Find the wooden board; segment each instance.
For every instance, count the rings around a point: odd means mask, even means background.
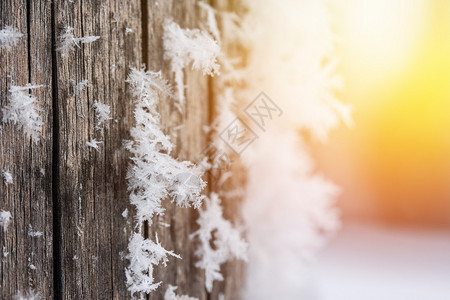
[[[51,50],[51,20],[50,5],[46,3],[36,4],[25,1],[5,0],[0,2],[0,28],[7,26],[14,27],[23,34],[16,46],[0,50],[0,107],[4,107],[8,102],[10,85],[23,86],[28,83],[45,85],[42,89],[31,89],[30,93],[37,98],[44,123],[41,139],[36,144],[17,127],[11,123],[3,125],[0,135],[0,171],[11,172],[14,184],[7,184],[1,179],[0,186],[0,209],[10,211],[12,215],[12,221],[6,232],[0,231],[0,250],[2,254],[0,265],[1,270],[0,287],[0,299],[9,299],[18,292],[27,292],[29,288],[41,291],[41,297],[49,299],[53,293],[53,273],[52,248],[53,242],[52,219],[52,161],[53,131],[52,120],[53,116],[52,101],[52,71]],[[42,232],[42,236],[33,237],[29,235],[29,230]]]
[[[60,233],[61,277],[60,287],[63,299],[125,299],[129,297],[125,284],[124,270],[127,262],[121,259],[120,251],[126,252],[129,234],[131,230],[131,216],[128,220],[122,217],[122,213],[129,205],[125,176],[128,163],[128,153],[122,148],[122,141],[128,138],[133,118],[133,104],[125,81],[131,66],[138,66],[142,63],[141,56],[141,23],[140,2],[135,0],[93,1],[65,1],[55,2],[55,23],[57,35],[62,35],[66,26],[74,27],[73,33],[76,37],[93,36],[100,36],[99,40],[78,46],[65,58],[58,52],[56,56],[57,66],[57,97],[59,113],[59,177],[60,183],[59,216],[62,229]],[[112,120],[106,122],[103,132],[95,129],[96,123],[94,101],[110,105]],[[94,140],[101,141],[98,151],[85,143]],[[75,86],[86,79],[88,86],[77,92]],[[133,31],[128,33],[127,28]]]
[[[163,71],[164,77],[172,80],[168,62],[163,59],[162,25],[165,18],[171,18],[183,27],[199,28],[200,9],[195,0],[181,1],[125,0],[90,1],[53,1],[2,0],[0,4],[0,26],[12,25],[25,35],[11,51],[0,49],[0,108],[6,105],[12,79],[15,85],[44,84],[44,88],[31,90],[41,104],[44,126],[41,140],[36,145],[12,124],[4,125],[0,133],[0,169],[13,173],[14,184],[0,183],[0,209],[11,211],[13,219],[6,234],[0,229],[0,244],[9,254],[1,259],[0,299],[9,299],[19,291],[26,292],[30,287],[39,292],[42,299],[129,299],[124,271],[129,262],[123,259],[134,224],[134,209],[129,203],[126,175],[130,155],[122,146],[122,141],[129,138],[129,131],[133,124],[134,104],[125,81],[131,67],[140,67],[144,62],[151,71]],[[167,199],[164,203],[166,215],[156,218],[146,234],[152,237],[157,233],[163,246],[181,255],[184,259],[171,258],[167,266],[155,268],[155,278],[165,283],[148,298],[162,299],[168,283],[178,286],[177,293],[205,299],[217,299],[219,294],[224,294],[225,299],[236,299],[237,291],[231,291],[237,278],[226,278],[209,296],[204,287],[204,271],[194,267],[196,242],[188,238],[197,228],[196,219],[198,214],[194,209],[174,207]],[[207,145],[209,138],[203,128],[211,122],[211,79],[198,72],[187,69],[185,73],[186,103],[181,114],[170,99],[163,99],[160,104],[162,126],[176,145],[172,155],[183,160],[194,160]],[[68,25],[73,28],[74,37],[100,36],[99,40],[75,47],[66,58],[56,51],[56,41]],[[94,101],[110,105],[112,120],[106,122],[103,130],[96,129]],[[30,237],[28,233],[30,224],[33,230],[43,232],[42,237]],[[93,139],[101,141],[98,151],[86,145]],[[83,89],[76,92],[75,85],[86,80],[88,85]],[[122,214],[126,208],[129,212],[125,218]]]

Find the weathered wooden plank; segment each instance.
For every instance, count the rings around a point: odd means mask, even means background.
[[[166,210],[165,215],[156,217],[149,231],[152,237],[157,233],[162,245],[180,255],[182,259],[171,258],[166,267],[158,266],[155,270],[155,276],[156,280],[165,282],[151,295],[151,299],[162,299],[168,284],[178,286],[177,293],[184,294],[201,299],[207,299],[204,282],[204,272],[194,266],[197,259],[194,255],[196,243],[188,238],[197,228],[196,221],[198,214],[193,208],[178,208],[167,200],[163,205]],[[174,100],[166,99],[160,103],[161,122],[167,133],[171,134],[172,140],[176,146],[172,153],[173,156],[183,160],[194,160],[207,145],[208,139],[203,127],[209,124],[209,98],[208,83],[209,79],[200,72],[190,70],[188,67],[185,71],[185,83],[188,87],[186,91],[186,103],[181,114],[175,106]],[[200,9],[195,0],[183,1],[151,1],[147,2],[148,12],[148,68],[155,71],[162,70],[165,78],[173,79],[168,61],[164,61],[163,37],[163,23],[166,18],[170,18],[184,28],[199,28]],[[169,223],[171,227],[164,227],[159,224]],[[181,124],[181,128],[175,129]]]
[[[122,140],[128,138],[133,116],[133,107],[125,80],[131,66],[141,65],[141,20],[140,1],[113,0],[108,1],[59,1],[55,6],[57,32],[60,36],[67,25],[73,27],[75,37],[99,35],[101,39],[89,44],[84,44],[70,53],[68,57],[57,56],[60,141],[61,219],[62,231],[61,242],[62,264],[62,295],[64,299],[128,299],[130,294],[126,291],[124,269],[128,262],[120,260],[120,251],[126,252],[128,239],[132,224],[122,217],[122,213],[129,203],[125,176],[128,163],[128,155],[122,146]],[[95,129],[96,121],[93,107],[94,101],[110,105],[112,120],[105,122],[104,132]],[[84,80],[88,81],[87,87],[78,92],[74,91],[74,85]],[[93,139],[100,141],[99,152],[85,144]]]
[[[12,212],[12,222],[7,232],[0,231],[0,246],[2,250],[0,289],[0,299],[10,299],[19,291],[26,293],[31,288],[40,293],[42,299],[51,299],[53,294],[52,245],[52,100],[51,34],[50,4],[27,1],[6,0],[0,2],[0,28],[8,25],[17,28],[23,35],[18,44],[9,50],[4,49],[0,50],[0,107],[7,105],[8,91],[12,84],[22,86],[28,83],[46,85],[42,88],[29,91],[37,98],[44,124],[40,140],[36,144],[13,124],[4,124],[0,134],[0,170],[9,171],[13,176],[13,184],[0,183],[0,208]],[[30,230],[43,232],[42,236],[29,236]]]

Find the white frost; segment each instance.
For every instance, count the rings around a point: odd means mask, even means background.
[[[28,236],[33,237],[39,237],[43,235],[43,232],[39,231],[34,231],[30,223],[29,225]]]
[[[2,171],[2,173],[3,179],[6,184],[13,184],[13,178],[11,173],[6,171]]]
[[[110,106],[106,104],[101,103],[97,101],[95,101],[93,105],[94,108],[97,121],[96,125],[96,129],[101,130],[103,125],[106,121],[113,119],[110,115]]]
[[[24,294],[21,294],[23,293],[19,291],[13,298],[13,300],[37,300],[41,299],[40,294],[39,292],[36,292],[30,288],[28,292]]]
[[[175,294],[175,290],[178,288],[176,286],[168,285],[164,296],[164,300],[198,300],[198,298],[192,297],[190,297],[186,295],[182,295],[180,296]]]
[[[0,49],[5,48],[9,50],[11,47],[16,45],[21,37],[24,35],[21,33],[16,29],[10,26],[4,26],[6,27],[1,30],[0,31]]]
[[[12,122],[18,126],[18,127],[23,129],[26,135],[31,137],[35,143],[39,140],[42,129],[43,123],[40,113],[41,109],[38,107],[37,100],[33,95],[29,94],[29,90],[42,87],[42,85],[31,85],[29,84],[25,86],[16,86],[12,85],[10,89],[9,102],[2,110],[3,114],[2,123]]]
[[[191,64],[193,69],[202,70],[203,74],[207,74],[211,76],[215,74],[219,74],[219,65],[216,60],[221,51],[218,43],[207,31],[196,29],[183,29],[176,23],[171,20],[166,19],[164,23],[164,32],[163,36],[164,46],[164,59],[170,61],[171,70],[174,75],[177,89],[177,98],[181,107],[184,102],[184,80],[183,69]]]
[[[73,34],[73,28],[69,26],[68,25],[65,29],[64,33],[58,37],[58,46],[56,50],[60,52],[61,52],[62,56],[65,57],[69,54],[69,52],[74,50],[76,45],[79,49],[80,47],[80,43],[91,43],[99,39],[101,37],[99,36],[95,36],[75,37]]]
[[[3,227],[3,231],[6,232],[9,225],[11,221],[11,217],[12,217],[10,212],[8,211],[1,210],[0,213],[0,226]]]
[[[76,96],[80,95],[81,92],[87,87],[88,87],[88,80],[86,79],[77,83],[75,80],[70,80],[73,88],[74,95]]]
[[[154,283],[153,272],[153,266],[161,263],[165,266],[168,260],[168,255],[180,258],[180,256],[163,248],[159,242],[156,235],[156,243],[149,239],[144,239],[140,233],[134,233],[128,244],[128,249],[129,253],[126,257],[130,262],[129,266],[126,270],[126,274],[128,290],[133,294],[136,293],[149,293],[157,288],[162,283],[160,282]]]
[[[99,151],[99,144],[103,143],[101,142],[103,141],[98,141],[95,139],[91,139],[91,141],[86,142],[86,145],[90,147],[95,149],[95,150]]]
[[[220,271],[220,265],[233,258],[247,260],[247,243],[242,239],[241,234],[229,221],[223,218],[223,211],[220,205],[220,200],[217,194],[212,193],[210,198],[205,198],[205,209],[200,210],[197,222],[200,228],[190,236],[199,238],[200,244],[195,253],[200,259],[195,266],[205,270],[206,291],[211,292],[214,280],[222,281],[223,277]]]
[[[160,117],[157,111],[157,106],[161,96],[173,97],[170,85],[161,77],[161,73],[132,69],[127,81],[131,86],[132,94],[136,102],[134,113],[135,119],[135,125],[131,130],[132,141],[125,142],[124,146],[131,152],[132,158],[127,175],[131,204],[136,206],[136,219],[138,232],[133,235],[128,247],[129,253],[127,257],[131,263],[126,270],[128,290],[133,294],[138,293],[148,293],[156,289],[160,283],[154,283],[153,272],[153,265],[157,265],[161,262],[165,265],[168,255],[179,257],[172,252],[164,249],[159,242],[142,238],[142,227],[144,220],[152,225],[152,218],[155,214],[162,215],[164,211],[161,205],[162,200],[169,198],[171,202],[181,207],[186,207],[190,206],[199,207],[203,198],[201,192],[205,185],[201,178],[202,170],[188,161],[178,161],[170,156],[173,145],[161,129]]]

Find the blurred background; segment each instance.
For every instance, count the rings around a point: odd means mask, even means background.
[[[338,33],[341,62],[339,72],[345,79],[345,88],[339,96],[343,101],[354,105],[355,128],[350,129],[343,127],[331,133],[327,144],[314,143],[313,150],[317,163],[317,170],[343,188],[338,205],[342,211],[343,227],[341,231],[319,257],[317,281],[322,299],[450,299],[450,0],[349,0],[334,2],[331,8],[334,30]]]
[[[354,118],[356,126],[350,130],[344,126],[331,133],[328,144],[317,144],[314,151],[319,170],[343,188],[340,204],[344,219],[358,219],[379,221],[415,226],[436,226],[450,228],[450,0],[349,0],[346,5],[335,5],[332,13],[335,29],[340,39],[339,44],[342,59],[339,72],[345,80],[345,88],[339,97],[354,106]]]

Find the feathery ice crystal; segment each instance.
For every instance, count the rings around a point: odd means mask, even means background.
[[[200,217],[196,220],[200,228],[192,234],[191,237],[198,237],[200,244],[195,253],[200,259],[195,266],[205,270],[206,290],[211,293],[214,280],[222,281],[223,277],[220,271],[220,265],[233,258],[247,260],[246,251],[247,253],[247,243],[242,239],[239,231],[227,220],[223,219],[223,212],[218,194],[212,193],[210,198],[205,199],[206,208],[199,211]]]
[[[61,52],[62,56],[66,58],[69,53],[69,52],[74,50],[76,45],[79,49],[80,47],[80,43],[91,43],[99,39],[101,37],[99,36],[95,36],[75,37],[73,34],[73,28],[69,26],[68,25],[65,29],[64,33],[58,37],[58,46],[56,50],[60,52]]]
[[[97,101],[95,101],[93,105],[93,106],[95,110],[95,114],[97,121],[96,125],[96,129],[100,130],[103,129],[102,126],[105,122],[111,119],[112,119],[110,115],[110,106],[106,104],[101,103]]]
[[[184,102],[184,82],[183,69],[192,63],[192,69],[202,70],[204,75],[214,76],[214,74],[219,74],[219,64],[215,61],[221,52],[218,42],[205,30],[193,29],[183,29],[176,23],[171,20],[166,19],[164,23],[164,32],[163,36],[164,46],[164,59],[169,60],[177,89],[177,98],[181,107]]]
[[[130,264],[126,270],[128,290],[132,293],[148,293],[157,288],[160,283],[154,283],[153,272],[153,265],[168,261],[167,255],[176,256],[173,252],[165,250],[159,243],[142,237],[142,228],[144,220],[152,225],[152,217],[156,214],[160,215],[164,213],[161,203],[163,199],[170,198],[171,202],[181,207],[200,207],[203,197],[200,193],[206,184],[201,178],[203,170],[188,161],[179,161],[171,157],[170,153],[173,146],[168,136],[163,133],[160,123],[160,116],[157,111],[157,105],[161,96],[172,97],[172,90],[169,84],[162,77],[160,72],[156,72],[132,69],[127,80],[131,87],[132,94],[136,101],[134,113],[135,119],[135,125],[131,130],[132,141],[128,142],[125,146],[132,154],[132,158],[127,175],[131,203],[136,206],[136,219],[138,232],[134,233],[128,247]]]
[[[22,33],[21,33],[16,29],[10,26],[5,26],[5,28],[1,30],[0,31],[0,49],[5,48],[9,50],[11,47],[17,44],[19,40],[23,35]]]
[[[161,263],[165,266],[168,260],[167,254],[177,258],[181,258],[180,256],[173,253],[173,251],[168,251],[162,247],[156,235],[156,243],[149,239],[144,239],[140,233],[134,233],[129,242],[128,248],[129,252],[126,257],[130,262],[130,264],[126,270],[126,274],[128,290],[133,294],[138,293],[149,293],[157,288],[162,283],[160,282],[154,283],[153,272],[153,266]]]
[[[36,292],[30,288],[28,292],[24,294],[23,293],[19,291],[13,298],[13,300],[37,300],[41,299],[40,293],[38,292]]]
[[[164,300],[198,300],[198,298],[192,297],[190,297],[186,295],[182,295],[180,296],[175,294],[175,290],[178,288],[176,286],[168,285],[164,296]]]
[[[3,179],[6,184],[13,184],[13,178],[11,173],[6,171],[2,171],[2,173]]]
[[[37,106],[37,99],[32,95],[28,93],[28,90],[42,87],[42,85],[31,85],[29,84],[25,86],[16,86],[12,85],[9,91],[10,92],[8,105],[3,108],[3,123],[12,122],[22,128],[27,136],[31,137],[35,143],[39,140],[43,124],[42,118],[40,114],[41,109]]]
[[[2,227],[5,233],[11,221],[11,217],[12,217],[10,212],[8,211],[0,210],[0,227]]]

